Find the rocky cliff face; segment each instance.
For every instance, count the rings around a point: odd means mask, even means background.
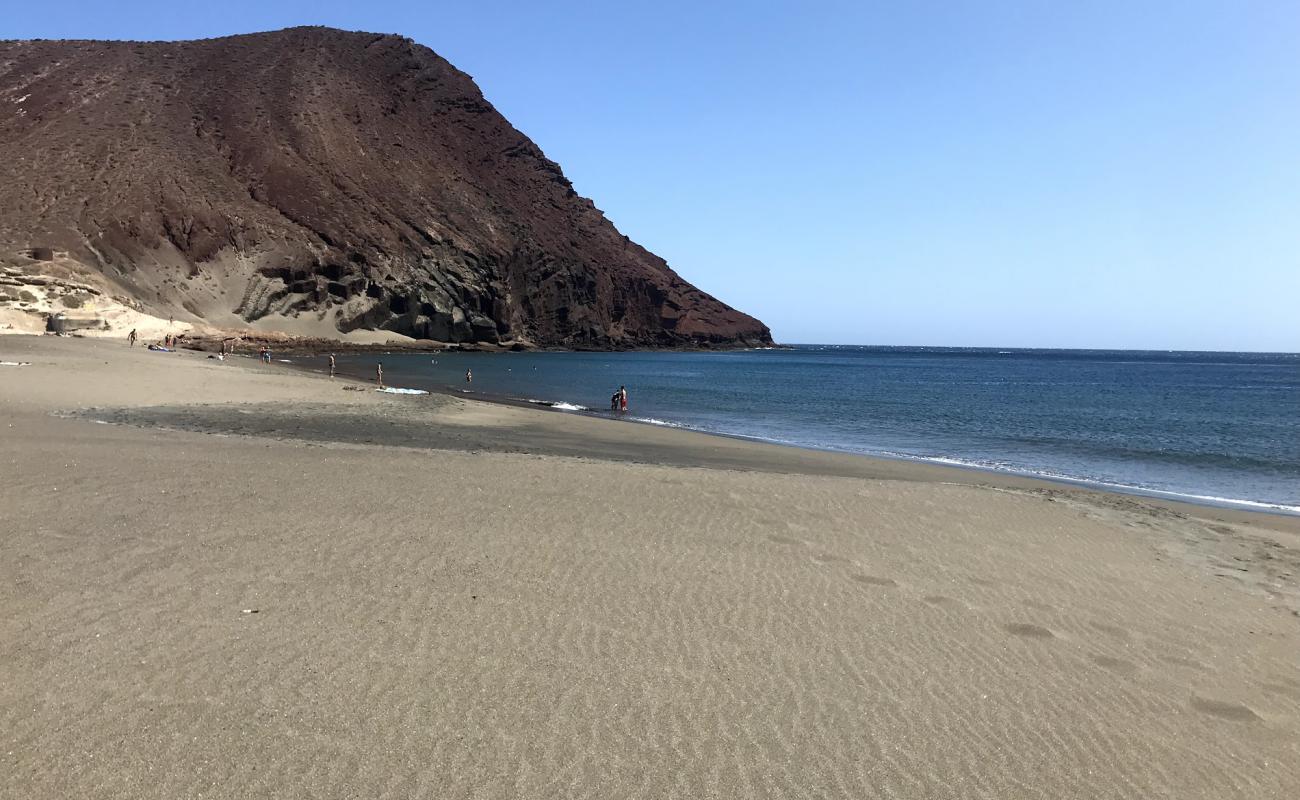
[[[417,338],[453,342],[527,340],[538,344],[583,347],[769,344],[767,327],[684,282],[663,260],[621,235],[589,200],[578,195],[560,169],[485,100],[471,79],[430,50],[401,37],[304,28],[203,41],[164,43],[44,41],[0,41],[0,254],[50,254],[81,265],[108,290],[127,295],[151,313],[226,326],[243,325],[325,336],[375,328]]]

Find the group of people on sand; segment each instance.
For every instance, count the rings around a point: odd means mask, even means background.
[[[218,354],[214,356],[210,355],[209,358],[215,358],[216,360],[225,361],[226,357],[235,355],[235,344],[240,341],[239,337],[226,337],[220,343],[220,349]]]
[[[181,337],[178,335],[169,333],[164,335],[161,341],[148,345],[149,349],[156,350],[167,350],[174,349],[178,344]],[[137,329],[131,329],[127,336],[129,346],[134,347],[139,339],[139,335]]]
[[[166,333],[160,341],[150,343],[146,346],[151,350],[169,352],[177,348],[185,335]],[[226,337],[221,340],[219,352],[214,355],[209,355],[210,358],[222,361],[236,353],[236,345],[243,340],[239,337]],[[137,329],[131,329],[127,335],[128,345],[134,347],[141,337]],[[270,349],[264,346],[259,351],[259,358],[266,363],[270,363]]]

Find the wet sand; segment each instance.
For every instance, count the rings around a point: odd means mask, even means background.
[[[154,354],[111,342],[13,336],[0,338],[0,360],[31,361],[30,367],[0,367],[0,603],[1,795],[19,797],[1242,797],[1293,797],[1300,786],[1300,532],[1296,518],[1184,506],[957,469],[814,452],[442,396],[390,396],[248,360],[221,364],[194,353]]]

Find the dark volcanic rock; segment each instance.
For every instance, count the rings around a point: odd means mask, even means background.
[[[0,41],[0,254],[58,250],[155,314],[321,335],[371,328],[442,341],[530,340],[539,344],[590,347],[765,344],[771,341],[767,327],[686,283],[658,257],[621,235],[592,203],[576,193],[560,169],[485,100],[472,80],[428,49],[404,38],[313,27],[192,42]]]

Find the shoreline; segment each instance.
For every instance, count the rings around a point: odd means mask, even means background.
[[[975,464],[960,463],[960,457],[929,457],[830,449],[790,442],[780,442],[742,434],[705,430],[670,421],[662,425],[635,418],[615,417],[589,407],[578,410],[558,408],[554,405],[565,401],[536,400],[455,388],[451,385],[424,382],[408,387],[434,395],[453,397],[507,407],[539,410],[575,417],[639,425],[661,430],[670,430],[805,452],[913,465],[942,470],[954,470],[958,474],[986,476],[993,485],[1003,480],[1015,481],[1014,488],[1067,488],[1145,500],[1182,513],[1197,515],[1195,509],[1211,509],[1225,515],[1222,519],[1232,519],[1238,514],[1257,514],[1294,520],[1295,530],[1300,531],[1300,508],[1252,500],[1200,496],[1135,486],[1063,476],[1042,474],[1028,470],[1001,469]],[[327,371],[297,362],[282,364],[296,371],[327,377]],[[340,371],[336,377],[372,387],[375,379]]]
[[[546,416],[577,423],[564,431],[570,438],[563,448],[551,437],[537,451],[541,454],[614,461],[803,475],[815,475],[958,484],[999,489],[1137,501],[1185,516],[1230,523],[1253,524],[1300,535],[1300,514],[1279,510],[1236,506],[1168,497],[1067,478],[1056,478],[969,465],[944,463],[920,458],[838,451],[672,425],[657,425],[624,418],[612,418],[597,412],[583,413],[554,408],[543,402],[457,389],[449,385],[427,384],[425,397],[451,399]],[[610,451],[607,446],[618,443],[617,437],[605,435],[594,439],[583,423],[604,426],[632,425],[654,440],[655,448],[645,453]],[[174,355],[191,354],[228,367],[265,374],[266,370],[254,354],[241,354],[238,361],[215,362],[206,351],[179,349]],[[287,369],[289,373],[330,381],[326,370],[293,361],[275,361],[269,370]],[[334,380],[358,388],[373,388],[373,379],[340,371]],[[0,340],[0,344],[24,339],[36,342],[61,341],[55,336],[13,336]],[[74,337],[61,340],[72,343],[96,341],[96,346],[112,348],[119,344]],[[382,395],[400,403],[419,402],[418,396]],[[195,430],[192,422],[176,426],[176,430]],[[438,445],[458,450],[458,445],[443,442]],[[730,446],[709,445],[710,441]]]

